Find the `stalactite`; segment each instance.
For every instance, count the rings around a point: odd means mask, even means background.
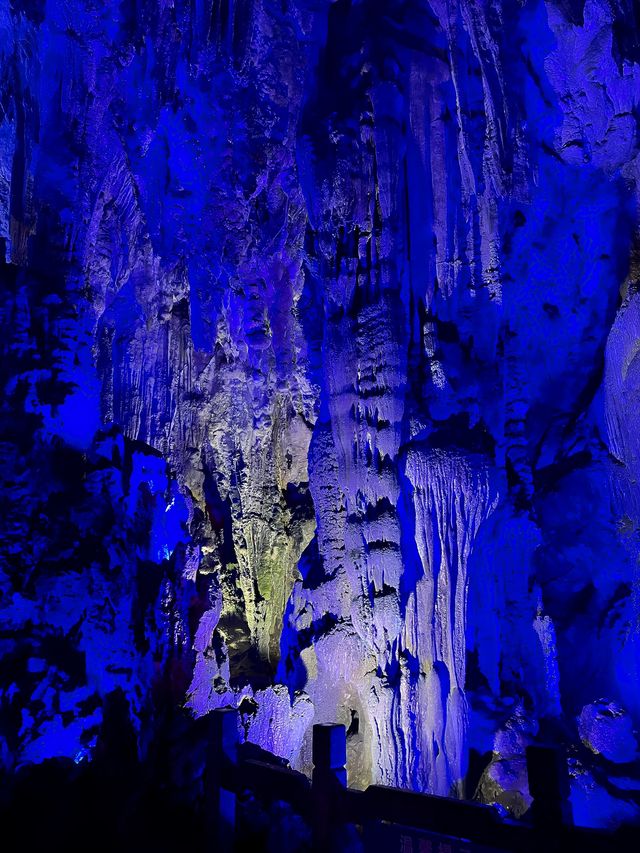
[[[347,724],[351,783],[380,782],[453,796],[474,795],[522,813],[531,801],[524,780],[524,748],[547,732],[560,732],[580,754],[571,771],[578,820],[607,823],[638,812],[627,789],[611,794],[618,756],[633,756],[633,725],[638,726],[638,379],[638,101],[640,62],[637,13],[628,0],[430,0],[213,0],[97,4],[88,0],[0,0],[0,327],[2,528],[0,532],[0,614],[8,632],[0,648],[0,716],[10,723],[0,738],[0,762],[9,767],[58,755],[90,759],[110,690],[124,692],[141,753],[160,737],[169,707],[185,706],[195,718],[227,703],[238,706],[246,738],[308,771],[313,722]]]

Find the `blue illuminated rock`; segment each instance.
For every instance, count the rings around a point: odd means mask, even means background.
[[[623,708],[616,703],[600,700],[584,707],[579,715],[578,726],[579,732],[582,742],[593,752],[614,763],[627,763],[632,762],[638,758],[638,747],[633,728],[633,721]]]
[[[308,771],[313,722],[346,724],[352,784],[379,782],[448,795],[481,795],[522,812],[527,803],[514,711],[531,741],[547,732],[581,750],[574,788],[583,813],[592,794],[600,824],[636,815],[628,786],[602,791],[597,762],[635,759],[629,732],[640,726],[639,563],[640,554],[638,117],[640,84],[640,23],[632,0],[384,0],[212,0],[97,4],[91,0],[0,0],[1,517],[0,546],[0,759],[6,767],[59,755],[89,761],[97,743],[106,696],[119,688],[127,699],[141,755],[155,742],[167,708],[186,707],[195,718],[230,703],[241,707],[242,735]],[[597,698],[627,710],[610,750]]]

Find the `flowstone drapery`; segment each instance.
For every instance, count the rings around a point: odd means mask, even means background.
[[[0,662],[0,757],[7,768],[57,755],[91,759],[109,691],[124,690],[143,754],[158,735],[167,708],[184,704],[195,717],[229,703],[240,708],[244,736],[306,770],[313,722],[345,722],[352,783],[379,782],[501,802],[515,813],[527,807],[524,748],[538,736],[570,744],[576,820],[602,824],[636,816],[638,695],[638,290],[638,94],[640,90],[640,22],[632,0],[146,0],[119,4],[72,0],[0,0],[0,197],[3,509],[0,536]]]

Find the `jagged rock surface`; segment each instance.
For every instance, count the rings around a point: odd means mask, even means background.
[[[601,696],[626,709],[629,731],[640,723],[638,607],[639,456],[637,423],[639,310],[638,120],[640,81],[640,21],[631,0],[430,0],[202,0],[96,4],[87,0],[0,0],[0,203],[2,378],[0,642],[0,754],[6,767],[56,754],[90,757],[107,692],[123,688],[143,747],[167,703],[183,702],[196,716],[231,702],[241,708],[242,736],[308,769],[312,722],[346,723],[352,783],[384,782],[444,794],[470,794],[469,755],[486,756],[479,795],[523,808],[522,750],[507,742],[515,720],[533,738],[548,725],[574,746],[593,741],[585,714]],[[638,812],[621,787],[605,791],[586,747],[575,775],[577,820],[600,795],[602,822]]]

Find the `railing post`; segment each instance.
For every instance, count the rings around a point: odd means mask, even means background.
[[[238,711],[233,708],[222,708],[211,711],[211,736],[209,753],[206,764],[205,803],[208,833],[213,842],[211,850],[217,853],[230,853],[234,850],[236,814],[236,801],[233,778],[237,764],[238,728]]]
[[[346,787],[347,778],[346,763],[346,728],[342,725],[326,725],[316,724],[313,728],[312,758],[314,767],[312,777],[313,828],[314,849],[320,853],[332,849],[331,837],[340,818],[336,813],[335,800],[341,789]]]
[[[569,826],[573,824],[571,805],[569,799],[570,787],[566,756],[564,750],[558,747],[528,746],[526,752],[529,792],[533,799],[531,811],[534,826],[541,830],[556,830],[565,825]]]

